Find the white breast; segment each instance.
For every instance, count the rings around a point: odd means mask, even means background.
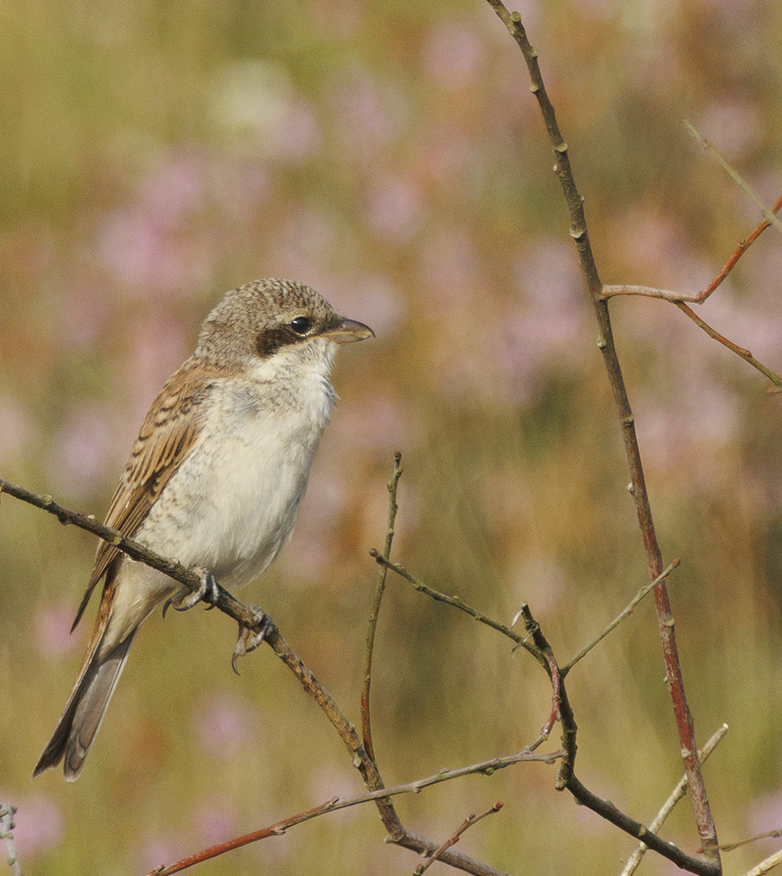
[[[306,487],[318,441],[329,420],[335,396],[327,377],[332,357],[331,344],[323,344],[323,355],[305,364],[263,360],[243,380],[225,380],[215,385],[205,406],[202,431],[191,453],[172,477],[138,533],[138,539],[164,555],[176,557],[185,564],[206,567],[226,586],[240,587],[258,576],[270,563],[291,534]]]

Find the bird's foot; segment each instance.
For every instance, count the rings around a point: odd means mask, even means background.
[[[169,607],[173,607],[177,611],[187,611],[202,601],[208,603],[207,609],[214,607],[219,591],[217,582],[211,572],[202,568],[193,569],[200,577],[201,583],[197,591],[191,591],[188,587],[183,587],[173,596],[165,601],[162,613],[164,618]]]
[[[239,675],[237,664],[238,659],[253,651],[264,641],[274,628],[273,620],[257,605],[248,604],[247,608],[253,615],[255,629],[252,627],[239,624],[239,634],[231,662],[234,672]]]

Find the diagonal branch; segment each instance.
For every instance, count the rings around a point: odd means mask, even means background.
[[[686,795],[688,789],[686,776],[684,776],[671,793],[654,819],[649,826],[650,830],[658,832],[679,801]],[[729,727],[724,723],[712,736],[699,754],[702,764],[706,761],[717,746],[725,736]],[[645,852],[648,848],[645,843],[640,843],[638,847],[630,857],[620,876],[631,876],[638,867]],[[723,844],[722,849],[727,849]]]
[[[472,775],[491,775],[498,770],[522,762],[553,764],[563,753],[536,754],[527,749],[515,754],[452,770],[444,770],[434,775],[407,783],[344,799],[334,797],[324,803],[289,817],[269,826],[211,847],[172,864],[152,870],[147,876],[169,876],[202,862],[236,849],[271,837],[283,835],[289,828],[326,814],[376,801],[382,796],[392,797],[410,793],[416,794],[433,785]],[[426,854],[439,852],[438,859],[443,860],[444,847],[430,841],[425,841],[433,847]],[[493,874],[498,872],[488,866],[485,872]]]
[[[684,119],[683,123],[691,135],[711,154],[715,157],[718,162],[738,186],[758,207],[763,215],[764,221],[775,226],[776,230],[782,232],[782,221],[775,215],[775,211],[767,208],[760,198],[740,175],[709,141],[702,137],[694,126],[688,119]]]
[[[497,802],[488,810],[479,815],[473,814],[467,817],[451,837],[446,840],[438,850],[428,857],[426,861],[415,869],[413,876],[423,876],[423,874],[432,864],[441,859],[441,855],[448,849],[455,845],[464,833],[468,829],[484,818],[501,810],[503,806],[503,802]]]
[[[776,387],[769,392],[782,392],[782,377],[773,372],[753,357],[750,351],[738,346],[720,334],[698,317],[694,311],[682,302],[675,302],[677,307],[711,337],[728,348],[769,379]]]
[[[383,792],[383,783],[374,761],[370,758],[353,725],[347,719],[331,696],[317,680],[312,672],[285,640],[267,614],[268,630],[265,641],[294,674],[308,695],[316,701],[343,741],[368,790],[372,792]],[[94,517],[75,512],[55,502],[50,495],[42,496],[0,478],[0,494],[5,493],[54,515],[65,525],[73,524],[111,543],[128,556],[170,576],[194,592],[199,590],[201,580],[198,575],[175,560],[164,558],[114,529],[98,523]],[[432,854],[440,845],[405,829],[386,793],[378,793],[372,797],[378,809],[390,842],[423,854]],[[244,626],[259,632],[257,616],[217,583],[215,598],[205,600]],[[503,876],[498,871],[461,853],[449,850],[440,857],[443,862],[477,876]]]
[[[678,557],[664,570],[658,578],[646,584],[636,595],[622,612],[598,634],[598,636],[581,649],[565,666],[561,667],[561,673],[563,677],[568,674],[571,669],[622,622],[633,613],[634,609],[654,588],[662,579],[666,579],[680,563]]]

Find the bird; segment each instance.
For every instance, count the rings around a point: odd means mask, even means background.
[[[228,293],[203,322],[194,354],[168,379],[143,422],[107,513],[105,524],[163,556],[174,558],[199,573],[203,586],[194,596],[168,576],[126,556],[108,541],[100,541],[93,570],[72,627],[77,626],[97,584],[103,579],[102,595],[93,629],[76,681],[53,734],[33,772],[33,777],[62,762],[66,781],[78,779],[125,664],[138,628],[161,602],[189,609],[218,582],[232,589],[252,582],[268,567],[291,536],[319,441],[337,398],[329,377],[338,346],[375,336],[366,324],[340,316],[320,294],[300,282],[274,278],[250,282]]]

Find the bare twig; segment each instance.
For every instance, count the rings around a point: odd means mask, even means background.
[[[563,677],[587,654],[608,635],[624,620],[633,613],[634,607],[649,594],[660,581],[668,577],[675,568],[681,563],[678,557],[654,580],[645,585],[636,595],[626,608],[593,640],[585,646],[560,670]]]
[[[776,829],[752,836],[733,843],[726,843],[719,845],[722,851],[730,852],[747,845],[762,839],[774,838],[778,838],[782,836],[782,829]]]
[[[598,325],[598,346],[601,351],[618,412],[631,479],[631,493],[634,499],[651,579],[657,579],[663,571],[662,555],[655,530],[634,420],[614,342],[607,300],[601,295],[603,290],[590,244],[582,198],[577,188],[568,157],[568,147],[559,129],[554,109],[547,94],[538,62],[538,53],[530,43],[518,12],[510,13],[501,0],[488,0],[522,51],[531,82],[530,88],[538,102],[556,161],[554,169],[559,179],[570,216],[570,232],[578,251],[581,269],[594,309]],[[675,634],[673,618],[666,585],[663,579],[655,587],[654,596],[667,679],[698,832],[704,850],[706,869],[712,873],[721,872],[717,835],[698,759],[693,720],[687,701]]]
[[[521,762],[533,762],[551,765],[562,756],[562,752],[536,754],[527,749],[517,753],[452,770],[444,770],[434,775],[407,783],[344,799],[334,797],[320,805],[289,817],[267,827],[209,848],[169,866],[156,868],[147,876],[169,876],[196,864],[240,847],[285,833],[287,829],[325,814],[376,801],[382,797],[392,797],[410,793],[416,794],[431,786],[470,775],[493,775],[496,771]],[[431,846],[429,853],[440,850],[445,851],[443,847],[428,841]]]
[[[649,848],[672,861],[685,870],[705,876],[716,876],[720,871],[719,864],[688,855],[618,809],[611,803],[602,799],[590,791],[575,777],[574,768],[577,750],[577,726],[561,674],[557,668],[552,650],[538,623],[531,614],[528,605],[523,604],[517,617],[523,618],[526,635],[522,637],[503,625],[481,614],[456,597],[449,597],[425,585],[399,564],[389,562],[373,551],[376,561],[384,565],[412,584],[416,590],[460,610],[525,647],[539,660],[551,678],[553,693],[552,717],[542,731],[541,737],[525,750],[532,750],[547,737],[553,726],[555,714],[559,715],[562,726],[563,753],[557,780],[557,790],[568,789],[578,801],[632,836],[644,840]]]
[[[723,281],[728,275],[738,261],[747,250],[757,239],[771,224],[768,220],[764,219],[758,225],[746,239],[740,242],[736,250],[709,286],[700,293],[699,297],[700,301],[706,300],[709,296]],[[771,210],[775,215],[782,207],[782,196],[780,196]]]
[[[745,873],[744,876],[761,876],[782,863],[782,849],[767,858]]]
[[[782,392],[782,378],[773,372],[753,357],[750,351],[738,346],[714,330],[701,319],[685,304],[681,302],[675,302],[677,307],[711,337],[718,341],[759,371],[773,383],[776,388],[772,392]]]
[[[488,617],[465,603],[458,596],[449,596],[428,586],[413,575],[401,564],[391,562],[381,555],[374,548],[369,552],[379,565],[389,569],[409,582],[416,590],[429,596],[434,600],[448,604],[469,615],[479,622],[499,632],[530,652],[545,669],[546,665],[545,658],[539,652],[531,641],[529,636],[522,636],[515,632],[509,627]]]
[[[634,296],[659,299],[675,303],[680,302],[703,303],[702,292],[691,295],[679,292],[640,285],[622,285],[603,285],[601,292],[601,297],[606,300],[620,296]]]
[[[689,132],[718,162],[739,187],[759,208],[766,222],[775,226],[776,230],[782,232],[782,223],[772,210],[768,209],[759,197],[735,169],[708,140],[701,136],[692,123],[687,119],[682,119],[683,123]]]
[[[661,808],[654,820],[649,824],[649,829],[657,833],[660,829],[677,804],[687,794],[687,777],[684,775]],[[702,764],[706,761],[717,746],[725,736],[729,727],[724,723],[712,736],[699,754]],[[638,848],[633,852],[620,876],[630,876],[634,873],[641,861],[647,847],[644,843],[640,843]],[[721,849],[726,850],[727,846],[722,845]]]
[[[701,304],[717,289],[726,278],[746,251],[771,224],[769,220],[763,219],[748,237],[740,242],[737,248],[717,275],[705,289],[698,293],[690,295],[668,290],[636,285],[605,285],[602,289],[602,297],[606,299],[617,296],[638,296],[655,298],[675,302],[681,302]],[[778,213],[782,206],[782,195],[775,203],[771,210],[772,215]]]
[[[370,700],[371,678],[375,638],[380,608],[386,584],[387,570],[385,566],[380,566],[374,601],[370,615],[366,643],[366,657],[363,686],[361,698],[362,735],[365,748],[370,758],[375,759],[374,750],[372,741]],[[388,483],[389,499],[389,508],[386,538],[383,555],[385,559],[389,558],[394,536],[395,521],[398,508],[396,500],[399,480],[403,470],[401,464],[401,452],[397,451],[394,456],[394,466],[391,479]]]
[[[773,372],[753,357],[750,351],[743,348],[730,341],[711,327],[694,312],[685,302],[700,304],[705,300],[702,293],[690,296],[670,291],[643,286],[603,286],[602,297],[606,299],[622,295],[634,295],[662,299],[673,303],[700,328],[713,339],[722,344],[768,378],[775,386],[772,392],[782,391],[782,377]],[[716,286],[714,285],[707,290],[709,295]],[[768,227],[768,223],[764,223],[761,227]]]
[[[267,615],[268,630],[265,641],[298,679],[303,688],[319,705],[345,744],[353,764],[359,771],[369,792],[383,792],[383,782],[374,762],[368,755],[354,727],[343,714],[331,696],[315,678],[312,672],[284,639]],[[194,591],[200,588],[200,577],[176,561],[162,557],[115,530],[97,523],[94,518],[70,510],[53,501],[52,496],[41,496],[0,478],[0,493],[4,492],[54,515],[64,524],[73,524],[104,539],[132,558],[168,575]],[[388,835],[388,841],[420,853],[430,853],[438,848],[438,844],[405,829],[387,795],[379,793],[373,797]],[[207,600],[221,611],[245,626],[257,631],[258,622],[252,612],[217,584],[215,598]],[[501,876],[499,871],[458,852],[449,850],[440,858],[443,862],[477,876]]]
[[[611,801],[601,799],[587,789],[574,775],[566,785],[577,801],[591,809],[616,826],[630,835],[643,842],[652,850],[674,862],[678,867],[703,876],[717,876],[722,869],[712,861],[691,857],[672,844],[665,841],[636,821],[617,809]]]
[[[480,815],[473,814],[467,817],[460,826],[449,839],[420,865],[414,871],[414,876],[421,876],[434,863],[441,858],[442,853],[457,843],[465,831],[487,816],[498,812],[502,809],[503,803],[498,801],[491,808]]]

